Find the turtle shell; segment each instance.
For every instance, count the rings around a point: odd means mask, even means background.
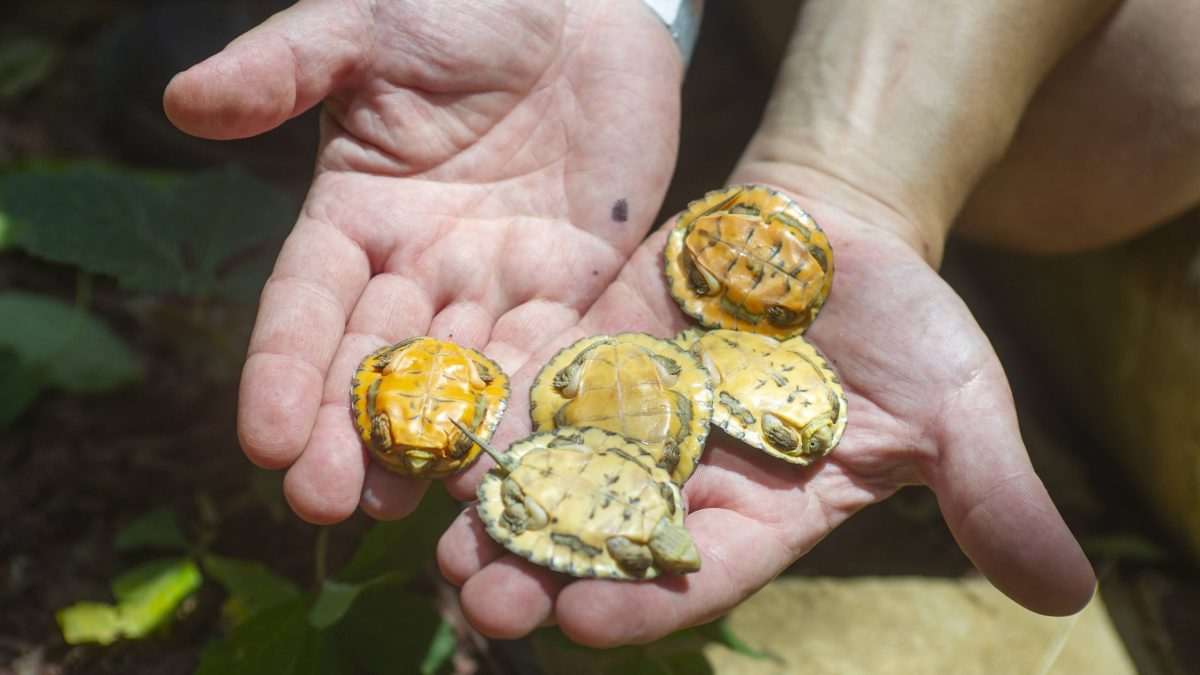
[[[461,470],[477,458],[481,449],[451,424],[450,419],[457,419],[483,439],[490,438],[504,411],[509,393],[508,378],[496,363],[476,350],[428,337],[415,337],[370,353],[359,365],[352,379],[351,400],[355,424],[365,445],[384,466],[397,473],[439,479]]]
[[[641,333],[624,333],[614,336],[597,336],[582,339],[559,352],[539,373],[531,388],[530,411],[535,430],[547,430],[564,426],[594,426],[618,433],[638,441],[681,486],[694,471],[700,459],[712,412],[712,392],[707,375],[693,355],[669,342]]]
[[[638,442],[602,429],[562,427],[548,432],[539,432],[511,445],[504,462],[487,473],[477,490],[477,510],[489,534],[507,549],[535,563],[574,576],[633,580],[652,579],[665,570],[682,573],[699,570],[699,557],[684,526],[684,509],[679,487]]]
[[[728,433],[769,454],[795,464],[806,465],[828,454],[839,442],[846,425],[847,403],[840,381],[821,353],[801,335],[781,342],[768,336],[729,330],[712,330],[697,338],[691,348],[710,374],[715,394],[713,422]]]
[[[708,330],[700,326],[692,325],[679,331],[670,341],[681,349],[690,352],[692,346],[698,338],[705,334]]]
[[[685,312],[707,327],[757,332],[781,339],[803,332],[813,321],[832,287],[833,259],[829,240],[813,219],[793,201],[777,191],[758,185],[741,185],[715,191],[690,204],[670,231],[665,249],[665,270],[670,291]]]

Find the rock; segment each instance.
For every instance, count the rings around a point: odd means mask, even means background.
[[[866,577],[836,578],[781,577],[731,612],[727,619],[729,628],[750,647],[771,655],[761,659],[744,655],[716,643],[704,649],[716,674],[745,675],[870,673],[874,675],[935,675],[940,673],[994,675],[1062,674],[1119,675],[1137,673],[1098,596],[1077,616],[1062,618],[1035,615],[1012,602],[982,578]]]

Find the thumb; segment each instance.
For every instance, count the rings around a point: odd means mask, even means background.
[[[1078,611],[1090,600],[1095,588],[1095,576],[1089,563],[1030,464],[1019,433],[1015,411],[998,362],[990,373],[986,370],[960,391],[960,395],[943,412],[942,420],[958,420],[946,427],[939,440],[943,450],[927,478],[937,497],[945,520],[965,554],[998,589],[1028,609],[1047,615],[1064,615]]]
[[[367,48],[373,29],[369,13],[357,3],[343,0],[303,0],[231,42],[224,50],[174,77],[165,90],[163,102],[166,115],[179,129],[197,136],[221,140],[249,137],[269,130],[318,103],[343,80],[353,74]]]

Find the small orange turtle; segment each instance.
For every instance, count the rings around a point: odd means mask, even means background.
[[[833,257],[828,238],[808,214],[784,194],[759,185],[740,185],[712,192],[689,205],[669,234],[665,252],[665,268],[670,291],[686,313],[708,327],[751,331],[782,339],[802,332],[812,323],[829,292],[833,275]]]
[[[476,350],[428,337],[415,337],[375,351],[364,359],[353,376],[351,399],[355,423],[365,445],[382,464],[396,473],[432,478],[442,478],[463,469],[477,458],[481,448],[452,424],[457,421],[471,428],[480,438],[490,439],[505,409],[509,393],[508,378],[496,363]]]

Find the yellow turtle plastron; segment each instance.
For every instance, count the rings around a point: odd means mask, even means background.
[[[455,427],[456,420],[484,439],[491,437],[505,409],[509,392],[509,378],[496,363],[476,350],[428,337],[415,337],[370,353],[361,363],[353,376],[351,398],[354,420],[362,441],[376,459],[395,473],[432,478],[441,478],[461,470],[473,462],[481,452],[479,446]]]

